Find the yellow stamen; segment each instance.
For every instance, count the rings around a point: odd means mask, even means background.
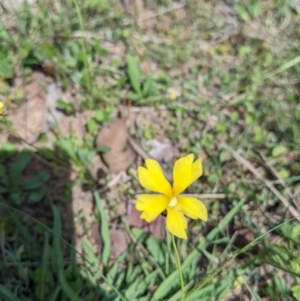
[[[168,206],[172,208],[173,208],[177,205],[178,201],[176,197],[173,197],[169,203]]]

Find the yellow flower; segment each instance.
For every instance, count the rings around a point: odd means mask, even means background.
[[[179,97],[180,97],[181,93],[180,91],[172,88],[168,89],[168,94],[170,99],[174,101]]]
[[[0,115],[2,115],[3,114],[4,106],[3,102],[0,101]]]
[[[171,100],[176,100],[178,96],[175,92],[170,92],[169,96]]]
[[[160,214],[166,210],[167,214],[166,219],[166,227],[170,233],[186,240],[187,236],[186,234],[187,222],[185,215],[193,219],[201,219],[207,222],[207,210],[204,204],[196,198],[180,195],[183,191],[203,174],[201,159],[197,159],[194,163],[194,154],[190,154],[185,157],[179,159],[175,162],[173,172],[173,187],[165,177],[161,168],[158,162],[152,159],[145,159],[146,167],[138,167],[138,176],[141,186],[149,190],[160,193],[161,195],[142,194],[137,196],[136,209],[139,211],[143,211],[140,217],[148,222],[150,222],[157,218]]]

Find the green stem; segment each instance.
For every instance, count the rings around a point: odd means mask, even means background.
[[[175,241],[174,235],[170,235],[172,236],[172,242],[176,257],[177,266],[180,278],[181,288],[181,300],[184,301],[184,284],[181,268],[180,260],[177,248]]]
[[[82,46],[84,66],[86,73],[87,87],[87,89],[90,93],[91,85],[91,78],[90,78],[88,62],[87,53],[84,37],[82,35],[81,40],[81,42]],[[80,29],[83,34],[84,31],[84,26],[81,12],[77,0],[73,0],[74,5],[75,7],[79,22]]]

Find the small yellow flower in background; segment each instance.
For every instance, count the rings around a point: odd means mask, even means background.
[[[172,88],[169,88],[168,91],[169,98],[174,101],[179,97],[180,97],[181,94],[180,91],[176,90]]]
[[[0,115],[2,115],[4,110],[4,106],[3,102],[0,101]]]
[[[176,100],[178,96],[177,95],[175,92],[170,92],[169,96],[171,100]]]
[[[164,175],[161,167],[158,162],[152,159],[145,159],[146,167],[138,167],[138,178],[141,186],[149,190],[160,193],[161,195],[142,194],[137,196],[136,209],[139,211],[143,211],[140,217],[148,222],[151,222],[157,218],[162,212],[167,211],[166,222],[166,227],[170,233],[184,239],[188,238],[186,234],[187,222],[185,215],[193,219],[201,219],[207,222],[207,210],[204,204],[196,198],[180,195],[183,191],[201,176],[203,172],[201,160],[197,159],[194,163],[194,154],[190,154],[185,157],[179,159],[175,162],[173,172],[173,187],[168,181]]]

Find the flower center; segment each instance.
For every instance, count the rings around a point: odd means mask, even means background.
[[[173,197],[170,201],[168,205],[169,207],[173,208],[177,205],[178,201],[176,197]]]

